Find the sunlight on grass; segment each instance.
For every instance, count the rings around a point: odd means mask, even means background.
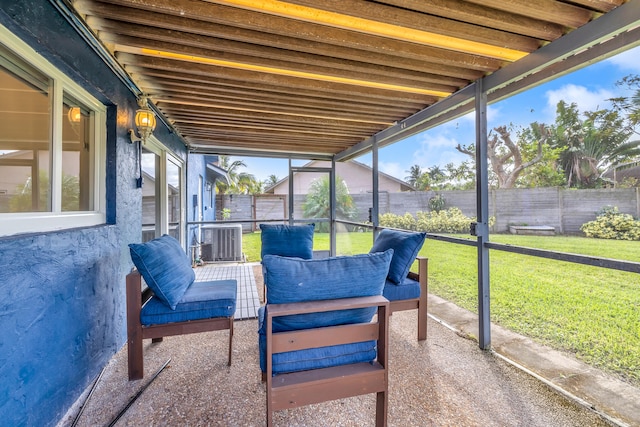
[[[591,365],[622,377],[636,385],[640,385],[640,277],[636,274],[521,255],[493,250],[490,254],[491,282],[491,317],[493,322],[559,350],[570,352]],[[477,312],[477,271],[476,248],[428,239],[419,255],[429,257],[429,280],[430,292],[473,312]],[[640,262],[640,253],[637,242],[593,239],[578,237],[505,235],[491,235],[490,241],[549,250]],[[338,233],[336,247],[340,255],[367,253],[372,245],[371,232],[358,233]],[[260,261],[260,233],[243,235],[243,248],[250,261]],[[314,249],[329,249],[329,234],[315,233],[314,238]],[[418,271],[415,263],[412,271]]]

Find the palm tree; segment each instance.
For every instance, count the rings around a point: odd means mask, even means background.
[[[405,181],[411,185],[412,186],[416,186],[416,184],[420,179],[423,174],[423,173],[420,166],[416,164],[416,165],[411,166],[409,170],[405,171],[409,173],[409,176],[405,177]]]
[[[235,182],[233,182],[229,191],[230,193],[237,194],[258,194],[262,193],[262,182],[257,180],[254,175],[244,172],[240,172],[235,177]]]
[[[328,175],[313,181],[310,186],[306,199],[302,207],[305,218],[329,218],[330,210],[329,201],[330,203],[329,193],[330,188]],[[336,177],[336,217],[339,219],[352,220],[357,218],[357,209],[353,200],[349,193],[347,185],[340,177]],[[328,223],[320,223],[316,225],[316,231],[321,232],[328,232],[329,228]]]
[[[226,170],[230,181],[229,185],[225,182],[218,180],[216,182],[216,193],[223,194],[228,191],[235,186],[237,186],[238,176],[239,174],[238,169],[242,167],[246,167],[246,164],[241,160],[230,161],[232,159],[228,156],[220,155],[218,161],[218,166],[223,169]]]
[[[446,172],[445,172],[437,165],[433,165],[435,166],[430,167],[427,172],[431,181],[433,185],[436,185],[445,181],[446,179]]]
[[[275,174],[271,174],[267,179],[264,184],[268,187],[274,186],[279,180],[279,179]]]
[[[565,174],[568,187],[587,188],[593,188],[597,186],[603,172],[613,165],[632,159],[640,154],[640,141],[627,141],[632,132],[629,128],[624,125],[624,120],[616,110],[601,110],[584,113],[585,119],[581,119],[576,103],[568,105],[563,101],[559,101],[557,108],[556,124],[552,127],[552,143],[554,147],[563,149],[560,155],[560,162]]]

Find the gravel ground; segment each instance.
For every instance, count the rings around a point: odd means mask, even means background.
[[[427,342],[416,342],[416,312],[412,311],[393,314],[391,322],[390,335],[390,355],[389,426],[563,426],[605,426],[609,425],[596,414],[566,399],[535,379],[513,367],[490,353],[479,349],[476,342],[460,336],[436,322],[429,320]],[[235,329],[232,367],[226,367],[227,331],[222,331],[166,338],[160,343],[145,342],[145,379],[131,382],[127,380],[126,347],[120,350],[111,360],[79,419],[78,426],[108,425],[136,392],[142,388],[170,357],[171,363],[142,394],[118,422],[117,426],[265,426],[265,393],[258,362],[257,323],[256,319],[236,321]],[[375,395],[368,395],[277,412],[274,417],[275,426],[374,426],[375,408]]]

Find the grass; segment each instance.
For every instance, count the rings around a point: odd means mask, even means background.
[[[556,349],[569,352],[589,364],[619,376],[636,385],[640,385],[640,276],[636,274],[545,259],[498,251],[490,251],[491,295],[491,321]],[[429,257],[430,292],[477,313],[477,281],[476,248],[432,240],[428,240],[419,254]],[[495,242],[608,258],[640,262],[640,252],[637,242],[592,239],[579,237],[551,236],[492,235],[490,239]],[[367,253],[372,246],[371,233],[340,233],[337,237],[337,249],[340,254]],[[250,261],[260,261],[260,233],[244,235],[243,248]],[[314,237],[314,249],[329,249],[329,235],[317,233]]]

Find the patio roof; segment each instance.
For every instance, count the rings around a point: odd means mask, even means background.
[[[405,0],[362,1],[358,0],[290,1],[210,0],[77,0],[72,3],[83,20],[102,43],[96,44],[136,91],[146,93],[167,122],[182,136],[192,152],[344,160],[368,151],[374,142],[382,147],[473,109],[474,82],[482,78],[490,101],[499,99],[637,43],[640,8],[639,1],[610,0],[530,1],[475,0],[427,1]]]

